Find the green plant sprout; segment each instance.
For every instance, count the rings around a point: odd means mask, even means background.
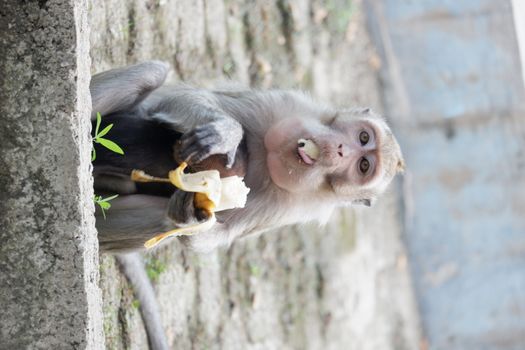
[[[146,272],[150,280],[154,282],[157,282],[161,274],[165,271],[167,267],[165,263],[164,263],[158,259],[154,258],[148,258],[146,261]]]
[[[96,124],[95,135],[92,142],[100,144],[110,150],[123,156],[124,152],[121,147],[114,142],[103,137],[110,131],[114,124],[110,124],[103,129],[103,130],[99,132],[102,117],[101,117],[101,113],[97,112],[97,120]],[[96,155],[95,146],[92,149],[92,161],[96,160]]]
[[[102,117],[101,116],[100,112],[97,112],[97,120],[96,124],[95,135],[92,142],[100,144],[110,150],[123,156],[124,152],[121,147],[114,142],[103,137],[110,131],[114,124],[110,124],[103,129],[103,130],[99,132]],[[104,198],[101,196],[94,195],[94,202],[100,206],[104,219],[106,219],[105,211],[110,209],[111,204],[108,202],[118,197],[119,194]],[[91,161],[94,161],[96,158],[96,152],[93,144],[92,151],[92,156]]]
[[[105,210],[109,210],[111,206],[112,205],[108,202],[118,197],[118,194],[112,196],[104,198],[101,196],[94,195],[94,202],[100,206],[104,219],[106,219]]]

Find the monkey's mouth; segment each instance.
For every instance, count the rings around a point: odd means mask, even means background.
[[[307,139],[299,139],[297,143],[298,144],[297,153],[299,157],[304,163],[309,165],[313,165],[318,158],[320,153],[319,147],[311,140]]]

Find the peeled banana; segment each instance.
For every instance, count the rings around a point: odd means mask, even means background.
[[[209,214],[210,218],[206,221],[202,223],[186,227],[179,228],[157,235],[144,243],[145,248],[152,248],[166,238],[175,235],[190,235],[210,229],[216,223],[215,212],[235,208],[241,208],[245,206],[247,197],[249,190],[244,183],[242,178],[237,176],[232,176],[224,178],[220,178],[220,173],[216,170],[208,170],[195,173],[183,173],[188,163],[182,162],[179,167],[169,173],[169,179],[159,178],[150,176],[139,170],[133,170],[131,176],[132,180],[138,182],[170,182],[179,189],[189,192],[195,192],[194,202],[195,207],[204,210]]]

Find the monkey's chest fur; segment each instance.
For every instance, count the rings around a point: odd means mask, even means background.
[[[124,150],[124,155],[117,154],[99,144],[95,144],[96,158],[94,164],[95,185],[97,176],[116,177],[127,180],[133,169],[140,169],[153,176],[167,178],[170,171],[178,167],[183,160],[179,156],[179,141],[182,134],[172,128],[168,124],[148,119],[128,112],[128,113],[116,113],[103,117],[100,129],[101,131],[106,125],[113,124],[113,128],[104,137],[118,144]],[[192,164],[188,167],[190,172],[215,169],[220,172],[221,177],[225,177],[235,175],[243,177],[246,173],[247,155],[246,143],[243,139],[237,151],[235,162],[231,169],[225,167],[226,156],[220,155],[214,155],[197,164]],[[135,183],[136,190],[131,193],[156,195],[168,197],[173,194],[175,188],[172,184],[152,183]],[[95,129],[95,123],[92,123],[93,134]]]

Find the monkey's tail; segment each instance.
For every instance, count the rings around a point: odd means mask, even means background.
[[[147,275],[142,258],[139,253],[130,253],[128,254],[117,254],[116,258],[124,274],[133,288],[135,296],[138,300],[140,304],[140,309],[148,337],[150,350],[169,350],[168,342],[161,321],[159,308],[152,284]]]

